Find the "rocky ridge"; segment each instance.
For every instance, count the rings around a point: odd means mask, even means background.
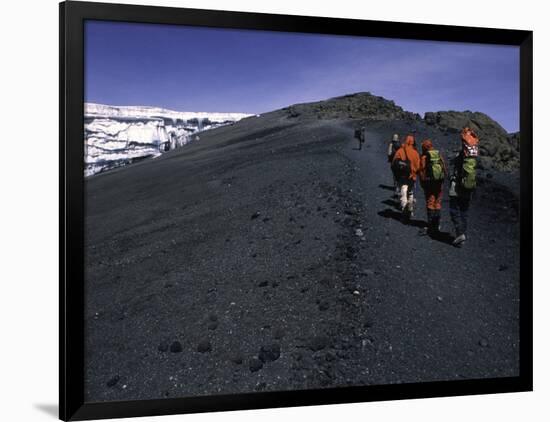
[[[367,92],[362,92],[333,98],[327,100],[309,103],[296,104],[282,109],[289,119],[300,120],[318,119],[322,120],[331,119],[345,119],[358,120],[360,124],[367,124],[374,121],[397,121],[409,123],[416,128],[420,124],[436,129],[447,135],[458,135],[463,127],[468,126],[473,128],[480,137],[480,157],[479,164],[481,168],[505,171],[514,171],[519,168],[520,140],[520,133],[508,133],[500,124],[484,113],[468,111],[446,111],[426,112],[424,118],[417,114],[405,110],[393,101]]]

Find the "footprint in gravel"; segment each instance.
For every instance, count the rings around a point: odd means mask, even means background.
[[[329,341],[328,337],[324,336],[316,336],[311,339],[308,345],[308,348],[312,351],[319,351],[324,349],[328,346],[329,342]]]
[[[332,353],[331,352],[327,352],[325,356],[325,360],[328,362],[331,362],[335,360],[336,358],[336,356]]]
[[[212,346],[209,340],[204,340],[200,342],[197,347],[197,351],[201,353],[206,353],[211,351],[212,350]]]
[[[170,346],[170,352],[174,353],[178,353],[182,352],[182,346],[180,342],[178,341],[174,341]]]
[[[230,358],[230,359],[234,364],[241,365],[243,363],[243,359],[242,355],[238,354],[235,355]]]
[[[115,386],[119,381],[120,380],[120,376],[118,375],[114,376],[114,377],[107,381],[107,386],[111,388]]]
[[[254,357],[254,358],[251,359],[249,363],[249,368],[251,372],[256,372],[262,369],[263,365],[262,361],[259,359]]]
[[[274,331],[274,338],[277,339],[282,339],[284,337],[285,333],[284,329],[282,328],[276,328]]]
[[[258,356],[263,363],[270,362],[277,360],[280,356],[281,349],[279,343],[272,343],[274,344],[265,345],[261,346]]]

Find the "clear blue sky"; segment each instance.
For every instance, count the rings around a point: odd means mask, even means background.
[[[184,111],[211,111],[261,113],[296,103],[314,101],[360,91],[368,91],[392,100],[407,110],[420,113],[449,109],[480,111],[488,114],[509,131],[517,131],[519,127],[519,48],[505,46],[382,39],[358,37],[236,30],[162,25],[88,21],[85,28],[85,101],[116,105],[149,105]]]

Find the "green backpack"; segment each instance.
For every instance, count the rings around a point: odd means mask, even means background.
[[[433,149],[428,151],[427,152],[427,178],[429,181],[440,182],[444,180],[445,176],[443,167],[443,163],[439,151]]]
[[[477,162],[475,157],[464,157],[463,161],[462,170],[462,184],[461,182],[463,188],[468,190],[472,190],[476,188],[476,166]]]

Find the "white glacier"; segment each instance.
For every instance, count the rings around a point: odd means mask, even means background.
[[[199,132],[235,122],[251,115],[239,113],[179,112],[156,107],[134,106],[114,106],[91,103],[85,103],[84,119],[85,165],[85,177],[146,158],[155,157],[165,152],[182,146],[195,139],[195,134]]]

